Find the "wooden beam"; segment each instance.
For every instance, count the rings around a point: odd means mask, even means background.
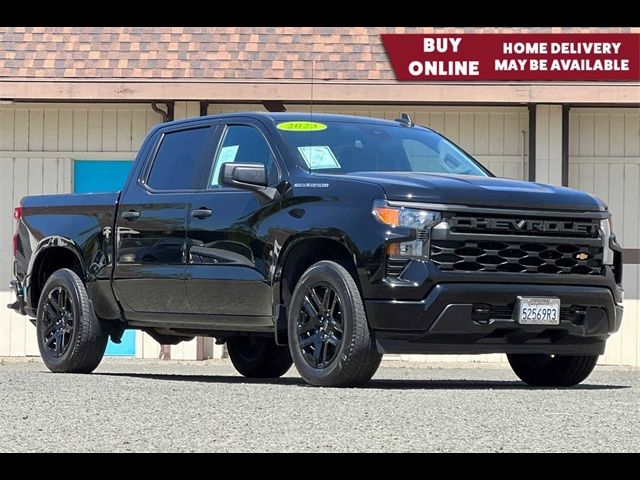
[[[574,104],[640,106],[640,82],[557,82],[553,83],[497,82],[492,83],[472,82],[425,83],[421,82],[357,81],[319,81],[314,84],[314,102],[377,103],[428,103],[467,104],[488,103],[492,104],[567,103]],[[250,102],[260,103],[264,98],[284,101],[308,101],[311,84],[305,81],[157,81],[146,80],[112,81],[77,80],[73,81],[50,79],[46,80],[2,79],[0,83],[0,98],[9,101],[141,101],[163,100]]]

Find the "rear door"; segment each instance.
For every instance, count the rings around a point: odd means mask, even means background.
[[[230,162],[243,163],[262,163],[266,165],[270,185],[275,187],[279,182],[281,169],[276,151],[267,140],[268,134],[259,123],[246,119],[229,120],[221,128],[216,153],[207,164],[202,189],[194,193],[192,200],[192,213],[189,218],[188,239],[187,294],[193,313],[218,316],[217,322],[221,325],[248,325],[255,327],[263,324],[272,326],[272,296],[270,284],[270,266],[273,260],[275,216],[279,209],[280,201],[260,201],[256,194],[247,191],[220,185],[218,179],[222,164]],[[198,211],[208,214],[196,215]]]
[[[153,321],[162,319],[158,314],[186,314],[190,312],[185,289],[186,241],[186,229],[191,197],[200,177],[199,169],[211,146],[215,127],[211,124],[199,124],[195,126],[180,126],[159,132],[153,149],[137,180],[132,179],[121,197],[117,222],[117,253],[114,277],[114,285],[128,318]]]

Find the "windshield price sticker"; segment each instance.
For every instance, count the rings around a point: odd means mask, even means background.
[[[302,146],[297,148],[308,167],[313,170],[322,169],[342,168],[332,151],[328,146]]]

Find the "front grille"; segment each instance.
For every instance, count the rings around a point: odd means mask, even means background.
[[[602,274],[603,248],[591,246],[563,243],[537,243],[517,241],[478,241],[438,240],[432,239],[431,244],[431,259],[441,270],[458,271],[563,274],[597,275]]]

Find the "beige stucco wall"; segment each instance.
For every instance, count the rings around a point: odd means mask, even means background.
[[[12,210],[23,196],[56,193],[68,193],[73,191],[73,160],[133,160],[141,143],[150,128],[161,121],[160,115],[153,111],[149,104],[33,104],[0,105],[0,356],[39,355],[34,326],[24,317],[3,307],[12,301],[8,285],[12,269],[11,239],[14,229]],[[145,333],[136,332],[136,356],[143,358],[158,358],[160,346]],[[185,118],[199,115],[199,102],[175,102],[175,118]],[[173,347],[172,357],[180,359],[196,359],[196,340]],[[206,339],[204,353],[209,356],[221,356],[221,346],[214,347],[212,339]]]
[[[14,229],[12,211],[22,196],[55,193],[65,193],[73,191],[73,160],[132,160],[149,128],[160,121],[160,116],[147,104],[33,104],[0,105],[0,356],[38,355],[34,326],[25,318],[3,307],[11,301],[8,289],[12,266],[11,239]]]
[[[624,249],[640,249],[640,108],[572,108],[569,115],[569,185],[596,195],[607,202],[612,213],[614,230]],[[623,268],[623,285],[625,289],[625,311],[621,331],[613,336],[608,343],[602,362],[614,364],[640,365],[640,264],[625,264]]]

